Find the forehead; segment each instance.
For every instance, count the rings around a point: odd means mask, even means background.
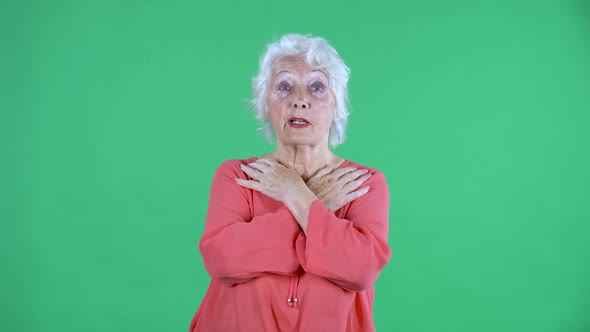
[[[324,76],[329,79],[328,71],[324,68],[317,68],[310,66],[300,57],[287,57],[279,60],[273,65],[271,74],[274,78],[279,75],[290,74],[300,76],[304,76],[315,75]]]

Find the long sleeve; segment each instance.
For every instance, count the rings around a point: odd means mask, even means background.
[[[296,250],[303,269],[308,272],[330,280],[344,289],[352,291],[362,291],[372,286],[391,255],[387,240],[389,225],[389,193],[384,175],[380,172],[373,170],[373,175],[364,185],[370,185],[370,191],[351,203],[348,210],[343,218],[339,218],[319,200],[315,201],[310,208],[306,235],[299,235],[296,242]]]
[[[225,284],[231,285],[245,282],[255,277],[270,273],[286,275],[293,275],[300,267],[294,243],[301,230],[289,210],[284,206],[273,212],[252,217],[252,191],[240,186],[235,182],[235,178],[248,178],[239,167],[241,162],[237,160],[231,160],[223,163],[215,173],[210,194],[210,200],[206,218],[205,230],[199,246],[202,255],[205,268],[212,277]]]

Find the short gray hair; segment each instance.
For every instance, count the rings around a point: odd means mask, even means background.
[[[275,134],[270,122],[268,106],[266,100],[272,67],[280,60],[287,57],[302,57],[308,65],[314,68],[322,68],[327,70],[329,77],[330,87],[335,97],[335,112],[329,134],[329,146],[335,147],[345,141],[345,129],[348,117],[348,97],[347,84],[349,76],[349,69],[333,47],[325,40],[319,37],[305,36],[297,34],[288,34],[283,36],[277,41],[268,45],[265,53],[260,59],[258,75],[253,78],[253,99],[249,102],[254,109],[257,119],[265,124],[259,129],[264,131],[269,142],[274,138]]]

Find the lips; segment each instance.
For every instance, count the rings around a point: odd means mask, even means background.
[[[292,127],[297,128],[302,128],[306,127],[310,125],[310,123],[307,119],[303,118],[299,118],[293,117],[288,120],[288,124]]]

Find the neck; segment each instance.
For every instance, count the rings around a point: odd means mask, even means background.
[[[295,171],[306,181],[322,168],[328,165],[334,165],[339,158],[332,153],[326,144],[315,146],[287,146],[277,143],[277,149],[268,156],[277,160],[288,168]]]

